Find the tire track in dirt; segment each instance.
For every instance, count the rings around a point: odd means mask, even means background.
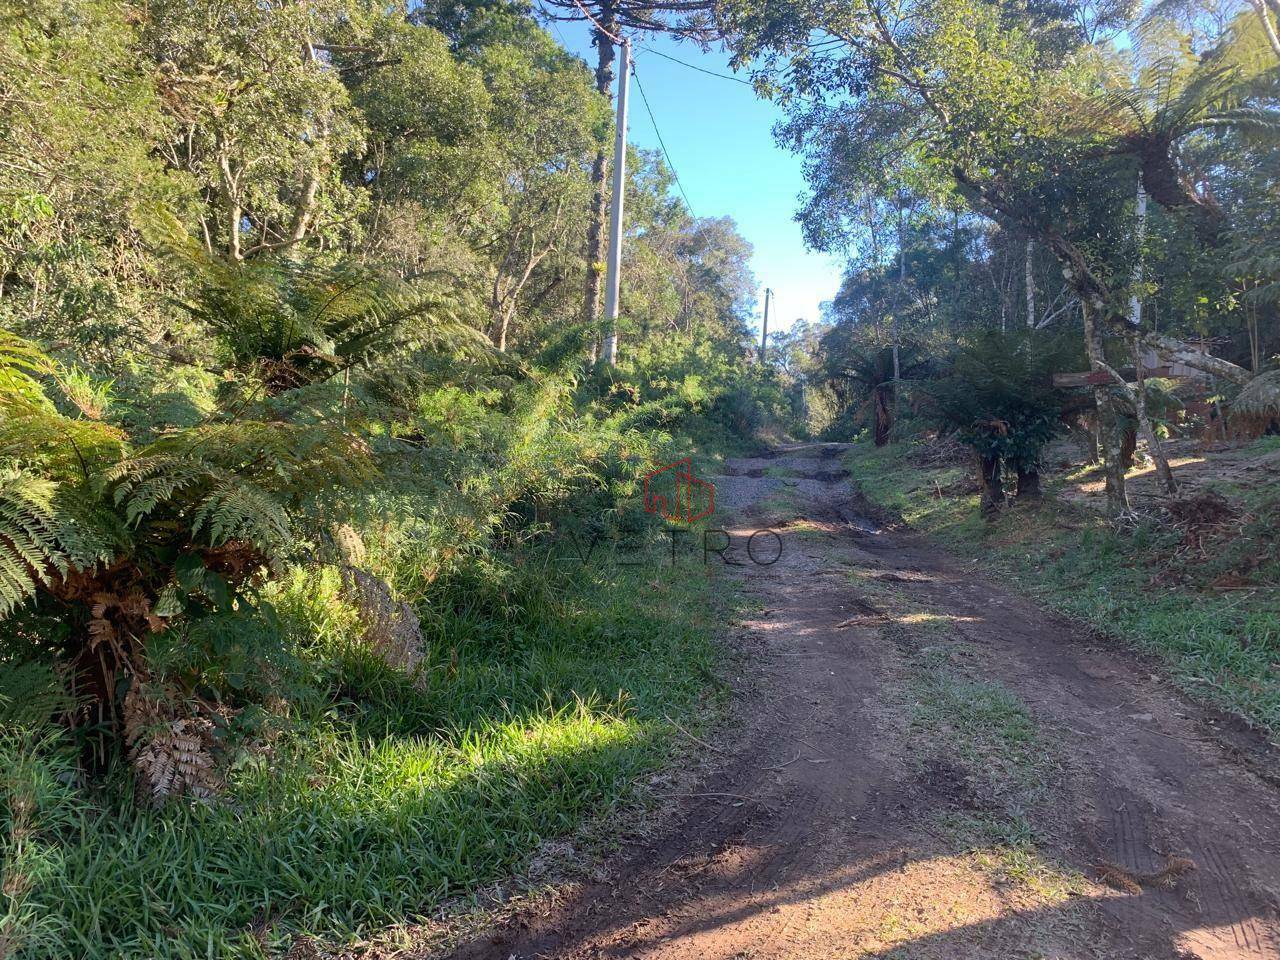
[[[674,802],[655,840],[630,846],[610,866],[613,879],[580,884],[554,901],[524,910],[454,953],[457,958],[794,958],[800,960],[853,957],[1280,958],[1275,890],[1280,889],[1280,808],[1275,790],[1249,769],[1274,769],[1275,753],[1247,732],[1231,729],[1154,679],[1142,661],[1100,645],[1072,625],[987,582],[919,537],[888,525],[842,481],[837,445],[814,445],[733,461],[717,485],[718,500],[747,530],[768,524],[783,532],[785,556],[773,567],[730,566],[762,611],[746,621],[735,641],[743,682],[720,746],[725,752],[702,783]],[[1065,776],[1055,783],[1044,830],[1050,860],[1091,875],[1101,861],[1111,861],[1131,880],[1131,894],[1080,879],[1074,896],[1051,896],[991,865],[1002,849],[962,849],[938,828],[950,818],[982,816],[991,804],[959,758],[916,755],[925,745],[911,729],[908,678],[922,643],[888,627],[917,616],[944,623],[966,650],[967,668],[1008,688],[1065,752]],[[1173,856],[1188,857],[1197,869],[1163,886],[1153,881]],[[878,613],[872,588],[892,590],[896,609]]]
[[[1172,890],[1143,885],[1142,894],[1107,898],[1102,908],[1115,919],[1122,936],[1139,950],[1154,950],[1171,935],[1188,957],[1280,957],[1280,914],[1275,903],[1280,884],[1280,860],[1267,838],[1280,838],[1280,804],[1275,789],[1253,769],[1276,769],[1276,750],[1214,712],[1195,706],[1155,677],[1147,663],[1083,634],[1078,626],[1041,611],[1028,601],[973,578],[958,564],[919,539],[905,535],[897,539],[896,559],[932,575],[915,592],[928,606],[962,618],[958,626],[986,654],[986,669],[1036,706],[1041,719],[1067,732],[1080,776],[1070,791],[1082,822],[1076,860],[1088,864],[1089,836],[1110,837],[1109,859],[1135,875],[1156,875],[1170,856],[1187,856],[1197,867]]]

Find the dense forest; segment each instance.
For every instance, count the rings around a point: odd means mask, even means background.
[[[985,458],[990,498],[1000,497],[998,469],[1034,467],[1045,439],[1085,409],[1105,462],[1111,512],[1127,513],[1125,434],[1136,430],[1166,473],[1158,437],[1173,415],[1171,372],[1212,379],[1201,393],[1236,401],[1239,429],[1275,432],[1276,380],[1265,371],[1280,344],[1273,256],[1277,63],[1280,52],[1269,7],[1183,4],[1138,11],[1124,4],[1032,5],[1026,9],[958,3],[858,12],[737,7],[731,19],[742,62],[756,65],[759,83],[790,107],[777,135],[804,155],[810,188],[798,216],[813,247],[849,254],[850,269],[822,327],[794,333],[811,341],[806,377],[825,388],[827,415],[875,407],[877,443],[887,440],[901,382],[943,378],[914,405],[946,431],[961,431]],[[1089,369],[1116,373],[1087,399],[1031,388],[1052,373]]]
[[[1279,42],[1276,3],[926,0],[523,3],[320,0],[3,0],[0,12],[0,957],[280,956],[303,934],[345,943],[502,878],[547,841],[627,803],[713,684],[718,597],[705,570],[668,584],[577,547],[659,532],[634,521],[644,472],[693,452],[711,461],[781,438],[862,441],[958,463],[957,503],[995,523],[1010,502],[1042,500],[1050,446],[1071,439],[1102,488],[1109,536],[1147,528],[1127,485],[1148,463],[1169,503],[1182,482],[1168,444],[1194,434],[1248,442],[1280,432]],[[847,263],[840,291],[822,313],[757,343],[751,249],[729,216],[694,218],[659,150],[628,157],[621,313],[615,330],[600,308],[613,143],[614,31],[724,45],[736,70],[784,111],[774,136],[802,157],[808,188],[797,213],[807,244]],[[1250,566],[1214,572],[1255,578],[1275,564],[1272,507],[1249,514]],[[588,19],[599,56],[591,66],[552,39],[555,19]],[[1274,655],[1254,647],[1241,671],[1273,691]],[[1250,719],[1277,720],[1267,691]]]

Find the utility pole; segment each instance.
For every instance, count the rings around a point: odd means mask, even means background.
[[[898,245],[899,267],[899,288],[893,315],[892,332],[892,354],[894,393],[894,410],[896,418],[900,375],[900,315],[905,306],[906,283],[904,205],[902,193],[898,194]]]
[[[762,331],[760,351],[760,361],[762,369],[766,362],[767,354],[768,320],[771,292],[771,288],[765,288],[765,299],[762,326]]]
[[[627,107],[631,56],[629,39],[623,38],[621,42],[621,66],[618,78],[618,94],[611,216],[605,299],[605,319],[607,326],[604,354],[608,365],[616,366],[618,330],[620,280],[625,182],[625,162],[627,138]]]

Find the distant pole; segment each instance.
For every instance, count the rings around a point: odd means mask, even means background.
[[[763,368],[767,358],[768,319],[771,293],[771,288],[765,288],[765,296],[760,353],[760,362]]]
[[[605,343],[605,358],[610,366],[616,366],[618,330],[620,280],[625,182],[625,159],[627,139],[627,109],[630,63],[630,44],[628,39],[622,39],[621,67],[618,79],[618,94],[612,200],[605,300],[605,314],[608,331]]]

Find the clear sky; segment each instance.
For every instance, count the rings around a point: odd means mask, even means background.
[[[783,329],[799,318],[818,320],[818,303],[834,296],[841,278],[838,259],[806,251],[794,215],[804,183],[799,158],[775,145],[771,130],[782,114],[776,106],[757,98],[750,86],[697,72],[644,50],[647,46],[716,73],[732,75],[726,54],[716,49],[704,54],[693,44],[652,35],[632,43],[636,70],[695,216],[731,216],[754,249],[753,269],[760,284],[759,302],[762,307],[764,286],[774,289],[774,304],[770,311],[770,329]],[[647,149],[660,146],[649,117],[633,80],[629,105],[629,140]],[[549,26],[551,33],[594,66],[595,57],[584,22],[559,22]]]

